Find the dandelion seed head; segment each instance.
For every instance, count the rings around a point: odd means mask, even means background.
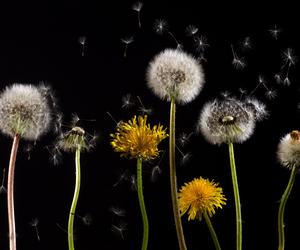
[[[280,141],[278,146],[277,155],[279,162],[284,166],[291,169],[293,166],[298,167],[300,167],[300,132],[297,130],[295,130],[290,133],[286,134]]]
[[[148,86],[156,95],[162,99],[169,101],[174,98],[177,103],[184,104],[189,102],[196,98],[203,86],[204,82],[204,75],[202,67],[197,61],[196,59],[182,51],[171,49],[166,49],[157,55],[149,64],[147,72],[147,82]]]
[[[204,178],[200,177],[193,180],[189,182],[184,184],[181,188],[178,194],[178,200],[179,208],[181,216],[188,212],[188,220],[194,220],[196,219],[201,221],[203,214],[207,213],[208,216],[212,217],[215,213],[216,209],[218,208],[222,209],[222,206],[226,204],[226,199],[223,193],[222,188],[218,186],[218,184],[214,182]]]
[[[0,95],[0,129],[5,134],[12,137],[18,135],[27,140],[37,140],[40,136],[48,131],[50,127],[51,116],[49,103],[45,94],[41,88],[28,84],[14,84],[6,88]]]
[[[252,134],[254,130],[255,124],[254,114],[249,109],[245,108],[245,106],[242,102],[237,100],[234,98],[228,98],[223,100],[215,100],[207,103],[204,107],[200,115],[198,123],[198,131],[201,131],[207,141],[213,144],[232,143],[241,143],[248,139]]]

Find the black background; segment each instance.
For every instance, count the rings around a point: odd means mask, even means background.
[[[297,56],[299,48],[297,17],[295,7],[288,4],[262,6],[254,3],[208,4],[197,1],[180,3],[145,1],[141,13],[142,28],[138,29],[136,12],[131,9],[133,1],[94,2],[90,1],[32,2],[12,2],[0,4],[0,90],[15,82],[36,84],[40,81],[47,81],[52,88],[64,117],[63,129],[70,129],[72,114],[76,113],[81,119],[78,124],[88,132],[99,136],[97,146],[90,152],[82,155],[82,185],[75,224],[76,236],[76,249],[88,250],[93,249],[140,249],[142,237],[142,225],[136,192],[132,190],[131,175],[135,174],[136,162],[119,157],[111,148],[109,134],[115,131],[116,122],[106,112],[110,112],[116,121],[129,119],[138,113],[141,106],[153,109],[148,121],[152,124],[160,122],[168,128],[169,105],[153,95],[146,85],[145,74],[148,63],[155,54],[166,48],[176,48],[176,44],[168,34],[158,35],[153,28],[154,21],[160,17],[169,23],[169,29],[184,46],[184,50],[194,55],[198,55],[191,38],[186,36],[185,29],[191,23],[199,28],[198,34],[206,36],[210,45],[205,54],[207,61],[203,62],[206,84],[196,100],[186,105],[177,107],[177,134],[194,132],[187,144],[179,147],[182,152],[191,154],[191,160],[180,166],[181,153],[177,150],[178,164],[178,186],[199,176],[215,180],[220,183],[228,200],[227,205],[211,219],[223,249],[235,249],[235,213],[227,146],[211,146],[195,130],[200,110],[205,102],[219,96],[221,92],[227,91],[239,97],[239,88],[247,89],[248,93],[257,86],[259,74],[265,77],[267,86],[277,90],[277,98],[270,100],[266,99],[264,87],[260,86],[255,93],[256,97],[267,105],[270,115],[268,119],[258,124],[254,135],[243,144],[235,146],[236,161],[242,207],[243,229],[243,249],[277,249],[277,216],[278,202],[289,178],[289,171],[279,165],[276,158],[277,145],[282,136],[294,129],[299,129],[299,88],[298,63],[290,68],[291,86],[284,86],[275,82],[274,77],[284,63],[281,53],[291,47]],[[21,141],[16,167],[15,186],[15,206],[18,249],[67,249],[67,221],[74,188],[74,155],[63,153],[59,166],[52,165],[52,147],[56,134],[50,133],[35,144],[29,153],[28,142]],[[150,224],[149,249],[178,249],[169,192],[168,158],[166,153],[163,158],[144,164],[144,194]],[[287,205],[285,217],[287,249],[297,249],[299,217],[299,183],[297,179]],[[196,221],[188,222],[186,215],[182,219],[188,249],[214,249],[205,223]],[[8,249],[6,201],[6,194],[0,194],[0,249]],[[1,153],[0,162],[1,172],[8,164],[11,139],[1,135],[0,146]],[[247,67],[239,71],[233,67],[231,45],[247,60]],[[134,36],[134,42],[128,45],[127,58],[123,57],[124,45],[120,39],[127,36]],[[128,109],[123,108],[122,97],[130,93],[135,105]],[[243,51],[239,43],[249,36],[253,46],[249,51]],[[87,37],[85,56],[81,57],[81,49],[78,39],[81,35]],[[123,237],[112,230],[123,222],[127,224]],[[158,164],[162,172],[155,181],[151,181],[152,170]],[[33,218],[38,218],[39,242],[33,227],[29,225]],[[269,31],[276,24],[282,31],[276,40]],[[88,213],[93,222],[87,226],[81,220]],[[125,211],[125,216],[119,216],[111,211],[120,208]],[[166,151],[168,143],[166,139],[159,147]],[[128,177],[121,181],[119,177],[124,174]],[[138,101],[137,96],[142,100],[142,104]]]

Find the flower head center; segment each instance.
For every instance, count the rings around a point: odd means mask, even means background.
[[[71,134],[80,136],[84,136],[85,132],[81,127],[76,126],[72,128],[70,132]]]
[[[230,125],[234,124],[234,123],[236,119],[236,118],[230,115],[225,116],[221,117],[220,116],[219,122],[225,125]]]
[[[186,79],[185,73],[181,70],[176,70],[172,72],[170,77],[171,77],[172,82],[177,85],[178,84],[179,84],[185,81]]]

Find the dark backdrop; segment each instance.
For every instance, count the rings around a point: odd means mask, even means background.
[[[291,86],[275,83],[274,74],[285,71],[283,53],[288,48],[292,48],[296,56],[299,51],[298,26],[294,6],[287,4],[263,6],[254,3],[208,4],[198,1],[177,3],[145,1],[141,13],[141,30],[137,24],[137,13],[130,8],[135,1],[94,2],[90,1],[63,1],[59,3],[23,2],[0,3],[0,90],[15,82],[36,84],[45,80],[52,88],[64,117],[63,129],[70,129],[72,114],[76,113],[81,120],[77,123],[91,134],[95,133],[99,136],[96,147],[90,152],[82,155],[82,185],[75,222],[76,238],[76,249],[88,250],[95,249],[140,249],[142,235],[142,227],[137,198],[133,183],[136,166],[136,161],[122,158],[111,149],[109,134],[115,131],[116,121],[130,119],[133,115],[141,113],[141,108],[150,109],[149,121],[153,124],[160,122],[168,127],[169,105],[155,97],[146,87],[145,74],[148,63],[155,54],[166,48],[176,48],[176,43],[167,33],[160,35],[154,32],[153,25],[156,19],[166,19],[169,30],[183,46],[184,50],[198,57],[199,53],[194,46],[192,38],[187,36],[185,30],[190,23],[198,27],[197,35],[206,37],[209,45],[205,50],[203,64],[206,81],[205,87],[196,100],[177,109],[177,135],[185,133],[191,136],[185,145],[178,144],[178,186],[199,176],[215,180],[220,183],[228,200],[227,205],[211,219],[224,249],[235,249],[235,213],[227,146],[211,146],[195,130],[200,110],[205,102],[225,92],[240,96],[240,87],[249,93],[257,86],[259,74],[263,76],[267,87],[277,91],[277,97],[270,100],[265,95],[266,90],[261,84],[253,94],[267,105],[270,115],[268,119],[258,124],[255,133],[248,141],[235,147],[237,169],[242,207],[244,249],[277,249],[277,216],[278,202],[289,178],[289,171],[281,167],[276,160],[277,144],[282,136],[294,129],[299,129],[299,89],[298,63],[290,67]],[[56,134],[50,133],[35,144],[21,143],[16,166],[15,189],[15,208],[19,250],[67,249],[67,228],[68,214],[74,187],[74,155],[63,153],[58,165],[53,165],[53,144]],[[166,152],[160,159],[144,164],[144,194],[150,224],[149,249],[178,249],[169,192],[168,158]],[[299,221],[299,183],[297,179],[286,209],[286,249],[296,249]],[[188,222],[185,215],[182,219],[188,249],[213,249],[213,245],[205,223],[196,221]],[[6,193],[1,193],[0,198],[0,249],[8,249],[6,202]],[[0,177],[8,164],[11,139],[1,135]],[[233,68],[231,44],[238,56],[246,58],[247,65],[243,70]],[[124,44],[121,39],[133,35],[134,41],[128,45],[127,58],[123,58]],[[81,55],[82,50],[77,38],[81,36],[86,36],[85,56]],[[241,43],[248,36],[253,47],[245,51]],[[134,105],[126,108],[122,98],[129,94]],[[39,240],[31,222],[34,218],[38,219]],[[281,31],[276,39],[271,33],[275,26]],[[167,150],[167,140],[160,145],[161,150]],[[180,164],[183,154],[188,160]]]

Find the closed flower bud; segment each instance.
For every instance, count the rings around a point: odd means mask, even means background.
[[[162,99],[169,101],[174,98],[177,103],[184,104],[190,102],[198,95],[204,84],[204,74],[201,65],[191,56],[181,50],[167,49],[160,53],[153,59],[148,68],[147,75],[147,82],[148,86],[156,95]]]
[[[227,98],[223,100],[215,100],[207,103],[204,107],[200,115],[198,124],[198,128],[202,133],[207,140],[209,142],[213,144],[230,143],[241,143],[248,139],[252,134],[254,130],[255,125],[255,121],[253,113],[249,109],[245,107],[244,103],[233,98]]]
[[[3,133],[13,137],[17,135],[28,140],[37,140],[39,136],[47,132],[49,127],[51,118],[49,105],[43,91],[38,87],[28,84],[14,84],[3,91],[0,96],[0,128]]]

